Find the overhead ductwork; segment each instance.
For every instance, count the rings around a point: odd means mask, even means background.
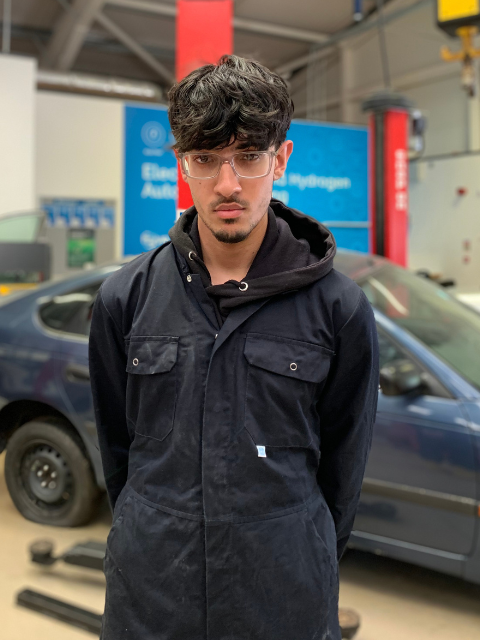
[[[113,77],[106,77],[76,73],[67,73],[45,70],[37,70],[37,88],[43,90],[60,91],[81,94],[95,95],[99,96],[159,103],[166,103],[162,89],[154,83],[131,81]]]

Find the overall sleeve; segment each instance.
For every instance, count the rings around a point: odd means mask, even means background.
[[[364,293],[360,290],[360,297],[354,311],[336,336],[335,356],[318,407],[320,422],[321,456],[317,479],[333,517],[337,536],[337,559],[342,556],[352,529],[360,495],[368,454],[370,449],[377,406],[379,377],[378,344],[375,320],[371,306]]]
[[[93,310],[89,342],[89,362],[91,385],[98,438],[108,497],[112,511],[119,495],[127,480],[130,439],[126,421],[126,359],[123,336],[107,309],[102,298],[102,292],[100,288]]]

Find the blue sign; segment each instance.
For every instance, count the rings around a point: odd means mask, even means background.
[[[55,198],[50,199],[44,198],[41,202],[41,208],[45,211],[47,219],[47,226],[57,228],[109,228],[113,229],[115,220],[115,210],[113,201],[96,200]]]
[[[339,247],[365,252],[369,251],[368,131],[366,127],[316,123],[304,121],[293,121],[287,137],[294,142],[294,150],[284,176],[274,183],[272,196],[326,224],[332,231]],[[177,166],[171,146],[173,140],[165,107],[147,108],[136,106],[125,106],[125,194],[124,255],[137,254],[151,249],[169,240],[168,232],[176,220]]]
[[[125,110],[124,199],[124,255],[133,255],[150,250],[169,240],[168,231],[175,223],[176,215],[177,183],[177,162],[171,147],[173,141],[167,115],[167,111],[164,107],[149,108],[126,105]]]
[[[330,228],[334,235],[339,247],[365,252],[369,251],[369,222],[368,167],[368,131],[366,127],[362,127],[294,121],[286,137],[294,142],[294,148],[286,172],[282,178],[274,183],[273,196],[281,200],[286,204],[315,218]]]

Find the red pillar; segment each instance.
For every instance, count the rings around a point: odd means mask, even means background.
[[[371,167],[370,171],[371,189],[371,246],[372,252],[386,257],[402,266],[407,266],[408,258],[408,156],[409,114],[412,104],[402,96],[386,92],[369,98],[363,105],[364,110],[373,111],[370,120],[370,145]]]
[[[408,141],[409,115],[407,111],[391,110],[385,114],[385,213],[386,220],[385,231],[385,255],[394,262],[406,268],[408,260]]]
[[[177,0],[176,43],[176,79],[180,80],[195,69],[209,63],[216,63],[222,55],[233,53],[233,0]],[[178,184],[178,200],[177,207],[180,212],[193,204],[188,184],[181,177],[179,169]]]

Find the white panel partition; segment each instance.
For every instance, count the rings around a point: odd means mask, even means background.
[[[454,278],[461,290],[480,291],[480,153],[457,156],[448,156],[426,159],[411,163],[409,265],[413,270],[424,269],[441,274],[443,278]]]
[[[35,138],[34,134],[36,93],[36,73],[37,63],[35,59],[13,55],[0,54],[0,216],[8,213],[33,209],[36,203],[35,192]]]
[[[124,102],[117,99],[39,91],[37,95],[36,136],[36,152],[37,200],[39,205],[44,198],[59,198],[113,200],[116,212],[115,234],[116,238],[116,255],[119,256],[123,229],[123,120]]]

